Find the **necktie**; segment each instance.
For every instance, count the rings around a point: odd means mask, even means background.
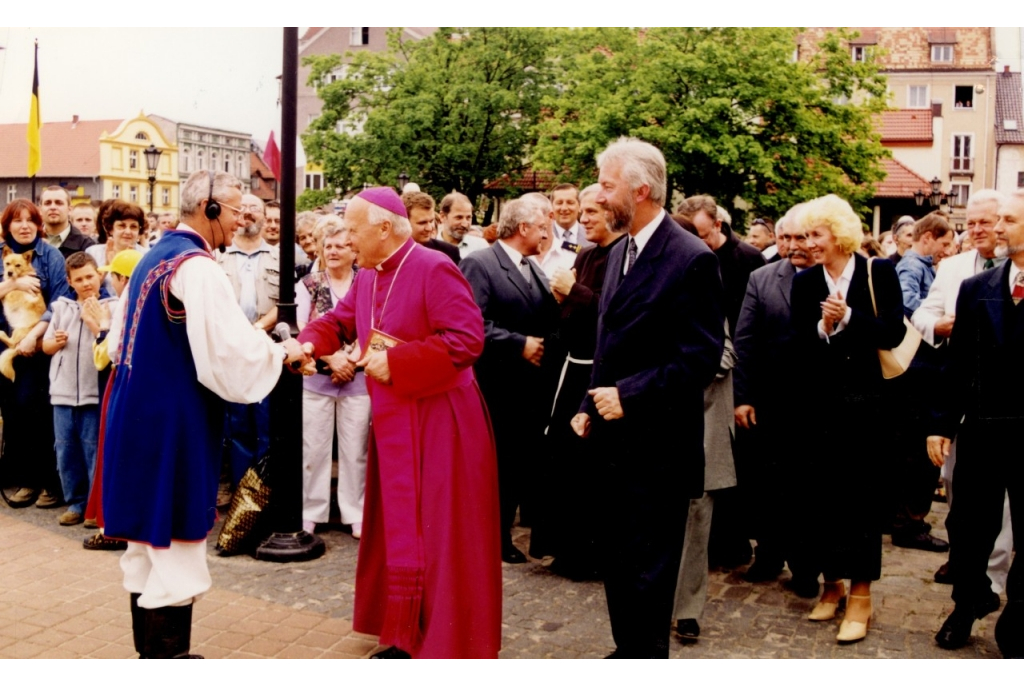
[[[1015,305],[1019,304],[1022,299],[1024,299],[1024,272],[1019,272],[1016,277],[1011,296]]]
[[[988,270],[994,267],[994,263],[993,259],[989,258],[990,259],[986,259],[983,265],[983,270]]]
[[[626,273],[628,274],[632,269],[636,260],[638,252],[636,241],[633,237],[630,236],[627,257],[627,264]]]
[[[521,274],[522,274],[528,288],[532,288],[532,276],[530,267],[527,260],[524,256],[521,260],[520,265]]]

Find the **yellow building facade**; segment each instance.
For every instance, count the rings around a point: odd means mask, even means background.
[[[177,215],[180,207],[178,165],[178,148],[167,139],[159,126],[141,112],[135,119],[126,119],[112,132],[104,131],[99,139],[100,177],[102,184],[102,197],[106,199],[121,199],[139,205],[148,212],[151,206],[154,213],[171,212]],[[144,152],[151,144],[161,152],[155,173],[152,202],[150,196],[149,173]]]

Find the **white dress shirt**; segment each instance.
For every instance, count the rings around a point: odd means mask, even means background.
[[[664,209],[660,209],[654,220],[645,226],[634,236],[627,236],[627,240],[631,240],[636,243],[637,253],[637,259],[656,229],[664,219],[665,215]],[[623,269],[623,276],[627,273],[629,264],[628,257],[629,242],[626,243],[627,258],[624,262]]]
[[[823,268],[824,277],[829,290],[830,295],[834,296],[838,292],[842,294],[842,299],[846,302],[849,288],[855,268],[856,258],[851,255],[838,280],[834,281],[826,268]],[[827,341],[830,336],[838,333],[845,329],[851,319],[852,311],[848,304],[847,305],[843,319],[836,325],[833,331],[826,333],[823,327],[823,322],[819,319],[818,330],[819,337]]]

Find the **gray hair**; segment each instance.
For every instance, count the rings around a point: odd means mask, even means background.
[[[596,183],[588,186],[579,191],[579,201],[582,202],[584,196],[597,193],[601,190],[600,184]]]
[[[971,195],[968,200],[967,207],[988,202],[994,202],[998,204],[1002,204],[1007,199],[1007,195],[1000,191],[992,189],[982,189]],[[1015,190],[1014,194],[1017,194]]]
[[[304,211],[296,214],[295,225],[296,234],[301,229],[306,227],[307,225],[315,227],[318,222],[319,216],[310,211]]]
[[[791,222],[798,225],[799,215],[803,208],[808,203],[802,202],[791,207],[776,224],[776,230],[777,236],[781,235],[781,231],[784,224],[787,225]]]
[[[320,217],[315,223],[314,232],[317,242],[324,241],[328,238],[343,232],[345,229],[342,218],[332,214]]]
[[[241,182],[233,175],[223,172],[197,171],[190,175],[181,188],[181,202],[180,211],[183,216],[193,216],[199,211],[200,204],[211,197],[222,198],[226,192],[232,189],[242,190]],[[211,174],[213,174],[213,187],[211,192],[210,182]]]
[[[728,211],[724,209],[721,205],[717,205],[716,215],[716,219],[730,226],[730,228],[732,223],[731,216]]]
[[[666,161],[660,150],[651,144],[632,137],[623,136],[609,146],[597,156],[597,166],[602,168],[609,164],[620,163],[622,176],[630,185],[630,189],[634,190],[642,185],[648,185],[650,200],[661,207],[665,204],[667,193],[667,182]]]
[[[406,217],[403,217],[375,204],[368,202],[368,210],[367,219],[371,225],[378,225],[386,222],[390,222],[392,226],[392,232],[397,237],[409,237],[411,234],[411,225]]]
[[[539,193],[530,193],[519,198],[510,201],[503,207],[497,230],[497,239],[507,239],[513,237],[521,224],[533,222],[539,211],[546,216],[552,206],[545,196]]]

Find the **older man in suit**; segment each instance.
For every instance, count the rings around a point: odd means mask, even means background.
[[[801,205],[797,205],[781,219],[778,245],[787,258],[751,272],[734,339],[737,357],[734,375],[735,419],[740,431],[737,440],[753,454],[750,463],[752,509],[760,514],[753,531],[757,544],[754,564],[748,569],[745,578],[754,583],[779,577],[787,560],[793,577],[790,587],[800,596],[815,597],[818,592],[817,570],[812,570],[802,556],[798,531],[799,519],[791,505],[800,498],[801,464],[792,432],[793,395],[801,386],[794,376],[794,368],[802,368],[794,357],[790,297],[794,275],[815,263],[807,247],[807,239],[795,218]],[[788,449],[777,449],[785,443]]]
[[[1002,249],[998,249],[996,233],[999,207],[1006,198],[1002,192],[984,188],[972,195],[966,209],[967,229],[975,248],[946,259],[938,270],[925,299],[913,314],[912,323],[922,333],[923,339],[943,357],[947,352],[949,339],[954,326],[957,297],[961,285],[966,279],[1001,265],[1006,257]],[[1008,498],[1004,498],[1003,526],[989,558],[988,575],[992,583],[992,592],[1001,593],[1005,585],[1010,564],[1013,542]],[[944,481],[948,504],[953,505],[953,475],[956,457],[956,441],[953,442],[949,456],[942,465],[941,473]],[[943,564],[935,575],[935,581],[947,584],[953,582],[948,564]]]
[[[724,340],[723,292],[716,259],[710,249],[697,238],[685,232],[665,213],[666,171],[664,156],[654,146],[633,138],[620,138],[598,156],[600,190],[596,202],[605,208],[611,228],[630,232],[611,252],[599,307],[598,338],[590,390],[572,424],[575,432],[594,441],[603,480],[601,497],[617,506],[605,529],[617,552],[609,557],[604,579],[615,649],[611,658],[667,658],[674,588],[682,552],[687,514],[686,500],[703,496],[703,393],[718,371]]]
[[[1018,551],[1024,544],[1022,510],[1024,499],[1024,462],[1014,448],[1024,431],[1024,366],[1019,362],[1024,344],[1024,216],[1024,191],[1017,191],[1000,205],[995,237],[1007,241],[1008,262],[964,281],[958,296],[948,362],[944,370],[944,393],[934,435],[928,437],[929,456],[939,465],[948,454],[952,437],[958,440],[958,457],[955,470],[957,491],[950,514],[951,562],[955,608],[935,637],[940,647],[951,649],[965,645],[975,620],[998,608],[998,601],[992,603],[990,585],[986,574],[987,560],[1001,526],[1004,493],[1009,495]],[[1011,566],[1006,586],[1007,604],[995,627],[995,639],[1004,657],[1024,658],[1024,568],[1018,556]]]
[[[535,468],[533,462],[539,450],[553,392],[545,359],[545,342],[558,325],[559,309],[543,273],[530,256],[538,254],[549,235],[550,204],[543,195],[531,194],[510,202],[503,208],[495,245],[464,255],[459,266],[471,286],[484,320],[485,344],[483,353],[474,366],[481,389],[490,411],[497,448],[503,560],[508,563],[523,563],[527,558],[512,543],[511,532],[517,509],[530,499]]]

